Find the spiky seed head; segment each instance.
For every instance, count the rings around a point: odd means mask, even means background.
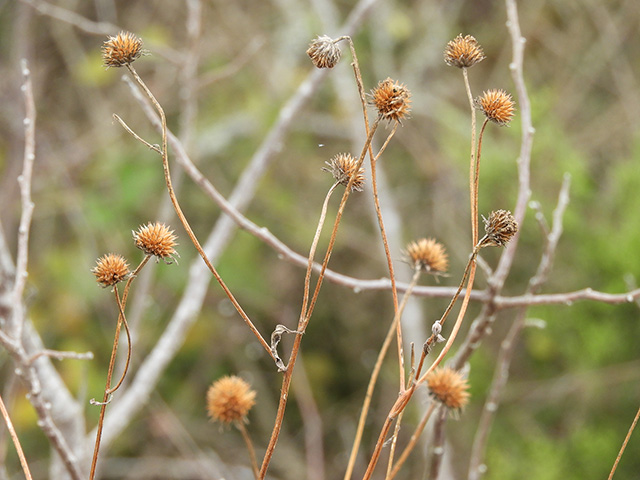
[[[448,42],[447,46],[444,52],[444,61],[450,66],[454,66],[460,68],[469,68],[483,60],[485,56],[482,48],[474,37],[470,35],[463,36],[460,34],[453,40]]]
[[[436,275],[444,274],[447,270],[448,266],[448,255],[446,254],[444,246],[432,238],[422,238],[417,241],[413,241],[408,244],[406,248],[405,255],[408,262],[412,265],[415,270],[419,270]]]
[[[329,37],[325,35],[316,37],[311,43],[306,52],[312,61],[313,64],[318,68],[332,68],[337,64],[341,57],[341,51],[338,45]]]
[[[122,67],[132,63],[143,54],[142,44],[142,40],[132,33],[122,31],[115,36],[109,36],[102,46],[102,55],[104,64],[107,68],[112,67]]]
[[[475,99],[476,108],[480,109],[489,120],[502,126],[508,125],[513,117],[515,109],[511,95],[500,89],[495,89],[483,92],[483,95]]]
[[[356,176],[352,184],[352,191],[363,191],[365,181],[364,168],[360,167],[356,172],[357,161],[348,153],[341,153],[336,155],[329,161],[325,162],[327,166],[321,169],[332,174],[336,182],[346,187],[353,176]]]
[[[438,367],[427,376],[427,385],[431,394],[438,401],[451,410],[456,411],[462,410],[468,403],[470,396],[468,391],[469,385],[466,379],[457,371],[449,367]]]
[[[505,246],[518,231],[518,224],[510,211],[504,210],[491,211],[488,219],[484,218],[486,236],[480,242],[480,247],[493,246]]]
[[[139,227],[138,231],[132,232],[135,245],[147,255],[152,255],[170,264],[178,255],[174,247],[177,245],[176,241],[177,237],[173,233],[171,229],[163,223],[156,222],[145,225]]]
[[[98,283],[104,287],[110,287],[122,281],[128,277],[130,273],[127,263],[123,256],[113,253],[109,253],[98,259],[95,267],[91,271],[95,276]]]
[[[225,376],[213,383],[209,388],[206,395],[207,407],[208,413],[212,420],[216,420],[226,424],[233,422],[246,421],[246,416],[255,403],[256,392],[251,389],[249,384],[241,378],[237,376]]]
[[[370,103],[377,109],[382,118],[389,120],[394,120],[400,122],[410,114],[411,93],[406,86],[391,79],[391,77],[379,82],[377,87],[373,89],[370,95],[371,99]]]

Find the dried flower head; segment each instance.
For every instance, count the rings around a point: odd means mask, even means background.
[[[110,253],[98,259],[96,266],[91,271],[95,276],[98,283],[104,287],[110,287],[122,281],[128,277],[130,273],[127,262],[121,255]]]
[[[505,246],[518,231],[518,225],[511,212],[504,210],[491,211],[488,219],[483,217],[486,235],[481,239],[480,244],[481,247],[492,246]]]
[[[448,258],[444,246],[432,238],[424,238],[409,243],[406,249],[405,253],[408,262],[412,265],[414,269],[419,270],[436,275],[440,275],[447,271],[448,265]]]
[[[427,385],[432,395],[446,407],[452,410],[458,411],[462,409],[467,405],[470,395],[468,391],[469,387],[467,380],[457,371],[449,367],[438,367],[427,376]]]
[[[178,255],[174,247],[177,245],[176,241],[176,237],[170,229],[163,223],[156,222],[139,227],[138,231],[132,232],[134,241],[137,248],[141,249],[145,254],[155,256],[159,259],[163,259],[166,263],[171,263]]]
[[[482,110],[486,117],[490,120],[502,126],[507,125],[511,120],[514,114],[514,102],[510,94],[508,94],[503,90],[490,90],[483,93],[483,95],[475,99],[475,104],[478,109]]]
[[[335,156],[329,161],[324,163],[329,166],[321,169],[332,174],[336,182],[346,187],[353,176],[356,176],[352,184],[352,190],[361,192],[363,189],[365,181],[364,172],[364,168],[359,168],[356,172],[357,160],[347,153],[340,153]]]
[[[250,389],[250,385],[241,378],[237,376],[225,376],[212,384],[209,388],[206,395],[207,407],[208,414],[212,419],[228,424],[235,421],[245,421],[248,413],[255,403],[256,392]]]
[[[460,34],[453,40],[448,42],[447,46],[444,52],[444,61],[450,66],[454,66],[460,68],[466,68],[471,67],[483,60],[485,56],[482,48],[474,37],[470,35],[463,36]]]
[[[393,81],[390,77],[379,83],[377,87],[371,91],[371,104],[375,106],[382,118],[389,120],[395,120],[399,122],[403,119],[407,117],[410,112],[411,92],[404,85]]]
[[[316,37],[311,43],[306,52],[311,59],[313,64],[318,68],[332,68],[337,64],[341,57],[341,51],[336,42],[326,35]]]
[[[132,33],[122,31],[115,36],[109,36],[102,46],[102,55],[105,67],[122,67],[132,63],[143,54],[142,44],[142,40]]]

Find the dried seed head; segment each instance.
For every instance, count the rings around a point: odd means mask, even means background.
[[[332,174],[336,182],[346,187],[353,176],[355,175],[355,178],[352,184],[352,190],[361,192],[363,189],[365,181],[364,168],[359,168],[356,173],[357,160],[347,153],[340,153],[335,156],[329,161],[324,163],[329,166],[321,169]]]
[[[121,31],[116,37],[111,36],[105,41],[102,47],[102,55],[105,67],[122,67],[132,63],[143,54],[142,45],[142,40],[130,32]]]
[[[313,40],[306,52],[311,59],[313,64],[318,68],[332,68],[337,64],[341,57],[341,51],[336,42],[326,35],[322,35]]]
[[[448,267],[448,258],[444,246],[432,238],[421,238],[423,239],[409,243],[406,249],[405,253],[408,262],[412,265],[415,270],[419,270],[436,275],[440,275],[445,273]]]
[[[121,255],[111,253],[105,255],[97,260],[97,264],[91,271],[95,276],[98,283],[104,287],[110,287],[122,281],[128,277],[130,273],[127,262]]]
[[[485,230],[486,234],[480,242],[480,247],[493,246],[505,246],[518,231],[518,225],[511,212],[504,210],[491,211],[488,219],[483,217],[485,225]]]
[[[449,367],[438,367],[427,376],[427,385],[432,395],[447,408],[458,411],[462,409],[467,405],[470,395],[468,391],[469,387],[466,379],[457,371]]]
[[[463,36],[460,34],[453,40],[448,42],[447,46],[444,52],[444,61],[450,66],[454,66],[460,68],[471,67],[483,60],[485,56],[482,48],[474,37],[470,35]]]
[[[395,120],[399,122],[410,114],[411,92],[404,85],[393,81],[390,77],[379,83],[377,87],[371,91],[371,103],[378,111],[382,118],[389,120]]]
[[[133,232],[133,237],[136,247],[140,249],[147,255],[154,255],[159,259],[163,259],[166,263],[171,263],[178,255],[174,247],[177,245],[176,241],[177,237],[173,233],[165,224],[156,222],[139,227],[138,231]]]
[[[482,110],[486,117],[490,120],[502,126],[507,125],[511,120],[514,114],[514,103],[510,94],[508,94],[503,90],[490,90],[483,93],[483,95],[475,99],[476,108]]]
[[[241,378],[236,376],[225,376],[212,384],[209,388],[206,395],[207,407],[208,413],[212,420],[216,420],[226,424],[237,421],[246,421],[246,416],[255,403],[256,392],[250,389],[250,385]]]

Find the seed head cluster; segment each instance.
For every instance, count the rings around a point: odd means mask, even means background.
[[[419,270],[436,275],[442,274],[446,272],[448,267],[448,256],[445,252],[444,246],[432,238],[424,238],[409,243],[406,249],[405,253],[408,262],[412,265],[415,270]]]
[[[392,80],[390,77],[379,83],[376,88],[372,90],[370,103],[377,109],[382,118],[389,120],[394,120],[400,122],[410,114],[411,92],[404,85]]]
[[[122,31],[115,36],[110,36],[104,43],[102,47],[102,55],[105,67],[122,67],[132,63],[143,54],[142,44],[142,40],[132,33]]]
[[[207,409],[208,413],[212,420],[216,420],[226,424],[233,422],[246,421],[246,416],[255,403],[256,392],[251,389],[249,384],[241,378],[236,376],[225,376],[212,384],[209,388],[206,395]]]
[[[177,245],[176,241],[177,237],[173,233],[164,223],[150,223],[139,227],[138,231],[133,232],[133,237],[136,247],[140,249],[147,255],[152,255],[169,263],[174,260],[178,255],[174,247]]]
[[[505,246],[518,231],[518,225],[511,212],[504,210],[491,211],[488,219],[484,218],[485,230],[486,234],[480,242],[480,247],[491,246]]]
[[[508,94],[503,90],[494,90],[485,91],[482,96],[476,98],[475,103],[476,107],[481,110],[489,120],[502,126],[509,124],[514,114],[514,103],[510,94]]]
[[[485,56],[482,48],[474,37],[470,35],[463,36],[460,34],[453,40],[448,42],[447,46],[444,52],[444,61],[450,66],[454,66],[460,68],[466,68],[471,67],[483,60]]]
[[[467,380],[457,371],[449,367],[439,367],[427,376],[427,385],[431,393],[435,399],[451,410],[458,411],[462,409],[467,405],[470,395],[468,391],[469,387]]]
[[[351,189],[359,192],[363,191],[365,181],[364,168],[360,167],[356,172],[357,160],[347,153],[340,153],[335,156],[329,161],[325,162],[327,166],[321,169],[332,174],[336,182],[346,187],[353,176],[355,176]]]
[[[98,259],[96,266],[91,271],[95,276],[98,283],[104,287],[110,287],[126,279],[130,275],[129,267],[125,259],[120,255],[112,253],[109,253]]]
[[[326,35],[322,35],[313,40],[306,52],[311,59],[313,64],[318,68],[332,68],[337,64],[341,57],[341,51],[336,42]]]

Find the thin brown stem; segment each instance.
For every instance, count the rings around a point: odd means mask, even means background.
[[[4,403],[0,394],[0,412],[5,421],[7,428],[11,437],[18,456],[24,473],[27,480],[32,480],[32,476],[18,437],[13,426],[11,419]]]
[[[382,367],[383,361],[386,355],[396,330],[396,325],[405,307],[420,276],[420,270],[416,270],[404,296],[399,306],[398,310],[390,326],[382,346],[380,350],[370,378],[358,423],[357,428],[346,471],[344,476],[344,480],[349,480],[353,472],[355,462],[362,438],[365,424],[371,402],[374,389]]]
[[[617,456],[609,475],[608,480],[612,480],[616,470],[619,462],[631,436],[640,418],[640,408],[639,408],[633,421],[624,440],[620,450]]]
[[[128,63],[127,67],[131,74],[153,104],[157,111],[161,119],[162,145],[161,150],[163,167],[167,189],[172,203],[178,217],[194,246],[213,275],[237,311],[263,347],[275,361],[276,359],[269,345],[244,311],[217,271],[208,258],[183,213],[176,196],[172,184],[168,160],[166,116],[162,107],[155,97],[137,73],[133,66]]]
[[[479,236],[478,232],[477,181],[478,173],[474,156],[476,149],[476,112],[470,86],[468,75],[468,70],[465,66],[462,70],[465,86],[471,112],[471,137],[470,160],[470,199],[471,217],[472,239],[472,245],[476,246]]]
[[[393,480],[415,447],[423,431],[437,404],[436,402],[432,402],[412,435],[407,445],[398,459],[390,473],[387,476],[385,480]]]
[[[259,471],[254,447],[250,437],[244,424],[241,420],[234,423],[238,429],[241,433],[247,448],[251,463],[253,473],[256,480],[259,478]]]
[[[115,386],[109,389],[106,393],[109,395],[114,393],[121,386],[128,371],[129,366],[131,357],[132,350],[131,337],[129,328],[128,323],[125,316],[123,306],[120,300],[117,289],[114,288],[116,302],[118,306],[120,315],[119,320],[125,328],[127,336],[127,354],[124,368],[121,377]]]

